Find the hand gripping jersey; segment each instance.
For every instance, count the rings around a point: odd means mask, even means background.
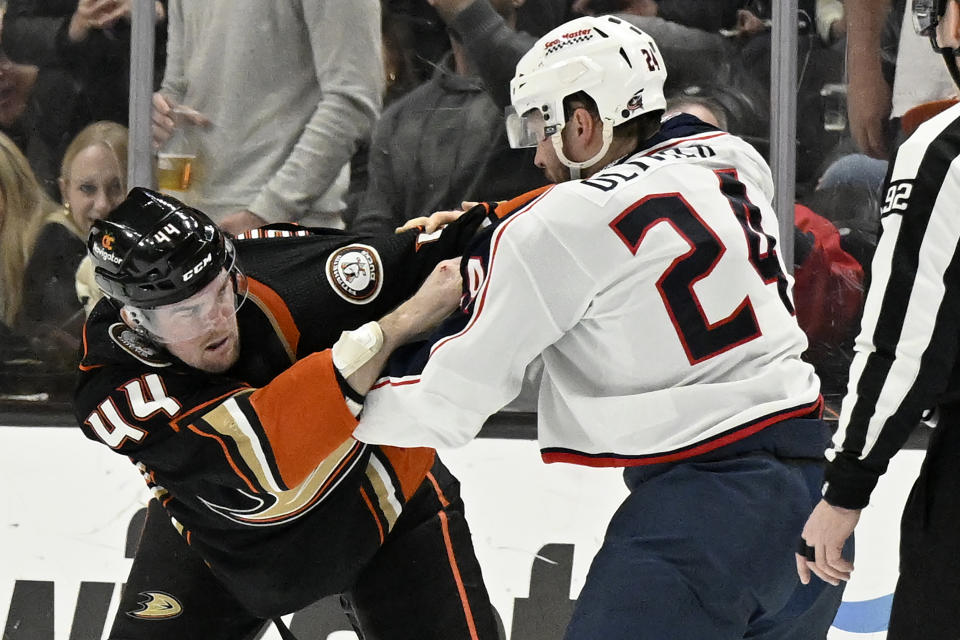
[[[686,115],[666,121],[660,134],[645,148],[585,180],[562,183],[505,208],[505,216],[477,240],[462,264],[466,300],[461,315],[441,327],[428,352],[392,365],[389,375],[369,393],[356,438],[367,442],[455,447],[476,435],[485,419],[517,395],[528,364],[542,357],[543,375],[538,401],[539,439],[544,460],[620,466],[669,462],[711,451],[749,436],[785,419],[819,411],[819,382],[811,366],[800,359],[807,341],[796,323],[788,278],[777,250],[778,227],[770,202],[774,186],[768,167],[752,146]],[[804,455],[819,456],[819,438]]]
[[[266,617],[294,611],[324,596],[346,590],[376,550],[435,460],[433,450],[367,446],[351,438],[359,406],[345,399],[345,383],[334,368],[329,349],[343,331],[381,317],[413,292],[438,261],[459,254],[484,217],[479,209],[430,237],[413,231],[394,236],[362,237],[331,230],[300,231],[298,237],[266,238],[281,231],[255,232],[261,238],[236,241],[239,259],[249,282],[249,299],[238,311],[241,351],[237,365],[220,376],[191,368],[126,328],[110,301],[100,302],[84,329],[84,354],[75,401],[76,415],[85,435],[130,458],[190,544],[252,613]]]

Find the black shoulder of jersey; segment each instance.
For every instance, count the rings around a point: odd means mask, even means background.
[[[300,333],[298,356],[330,347],[342,332],[381,317],[414,292],[440,260],[461,256],[485,218],[485,212],[479,209],[468,213],[439,232],[428,235],[417,229],[398,234],[359,235],[331,229],[311,229],[310,235],[303,236],[238,240],[237,247],[241,265],[247,275],[272,290],[285,303]]]

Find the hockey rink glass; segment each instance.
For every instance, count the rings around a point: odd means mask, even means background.
[[[174,344],[190,341],[205,335],[216,337],[218,330],[227,325],[235,315],[247,297],[247,283],[245,277],[235,264],[228,269],[222,269],[220,274],[201,290],[183,301],[150,309],[142,309],[126,307],[135,322],[163,344]]]
[[[928,37],[932,34],[937,24],[937,0],[913,0],[912,5],[912,16],[914,29],[918,35]]]
[[[531,109],[521,116],[512,105],[505,108],[505,122],[509,144],[513,149],[536,147],[546,136],[553,135],[557,129],[557,125],[546,126],[542,113],[539,109]]]

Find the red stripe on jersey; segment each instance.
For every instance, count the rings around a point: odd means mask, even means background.
[[[673,140],[673,141],[651,149],[644,152],[642,156],[649,156],[661,151],[684,143],[710,139],[722,136],[729,135],[727,132],[717,132],[705,135],[688,137]]]
[[[727,433],[719,437],[680,451],[639,457],[631,456],[618,456],[614,454],[591,454],[572,451],[541,450],[541,458],[546,463],[554,463],[561,462],[592,467],[621,467],[650,465],[680,461],[710,452],[755,434],[770,426],[789,419],[821,414],[823,405],[821,396],[816,402],[777,413],[757,422],[750,423],[735,431]]]
[[[430,357],[443,345],[467,332],[475,324],[483,309],[493,272],[493,267],[498,247],[507,227],[517,220],[523,214],[529,211],[532,207],[549,189],[543,187],[539,193],[522,208],[514,213],[512,217],[501,224],[496,228],[489,252],[489,257],[486,271],[487,275],[483,289],[475,305],[473,313],[467,325],[457,333],[439,340],[430,348]],[[418,378],[410,382],[418,382]],[[547,185],[551,187],[556,185]]]
[[[416,376],[414,377],[405,377],[401,379],[387,378],[381,379],[371,387],[371,390],[380,388],[384,386],[403,386],[420,382],[420,376]]]

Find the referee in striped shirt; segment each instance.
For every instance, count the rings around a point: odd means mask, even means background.
[[[880,210],[882,233],[872,265],[872,277],[837,433],[827,454],[828,464],[822,501],[815,508],[802,532],[797,557],[799,578],[807,583],[811,571],[832,584],[849,578],[854,565],[841,556],[841,549],[851,535],[877,481],[927,409],[934,409],[937,422],[920,474],[907,502],[901,525],[900,574],[887,639],[957,640],[960,636],[960,349],[960,105],[955,105],[924,123],[899,148],[887,176],[885,198]],[[941,53],[956,83],[960,84],[957,62],[960,49],[960,0],[913,0],[914,24],[919,34],[929,37],[935,50]]]

